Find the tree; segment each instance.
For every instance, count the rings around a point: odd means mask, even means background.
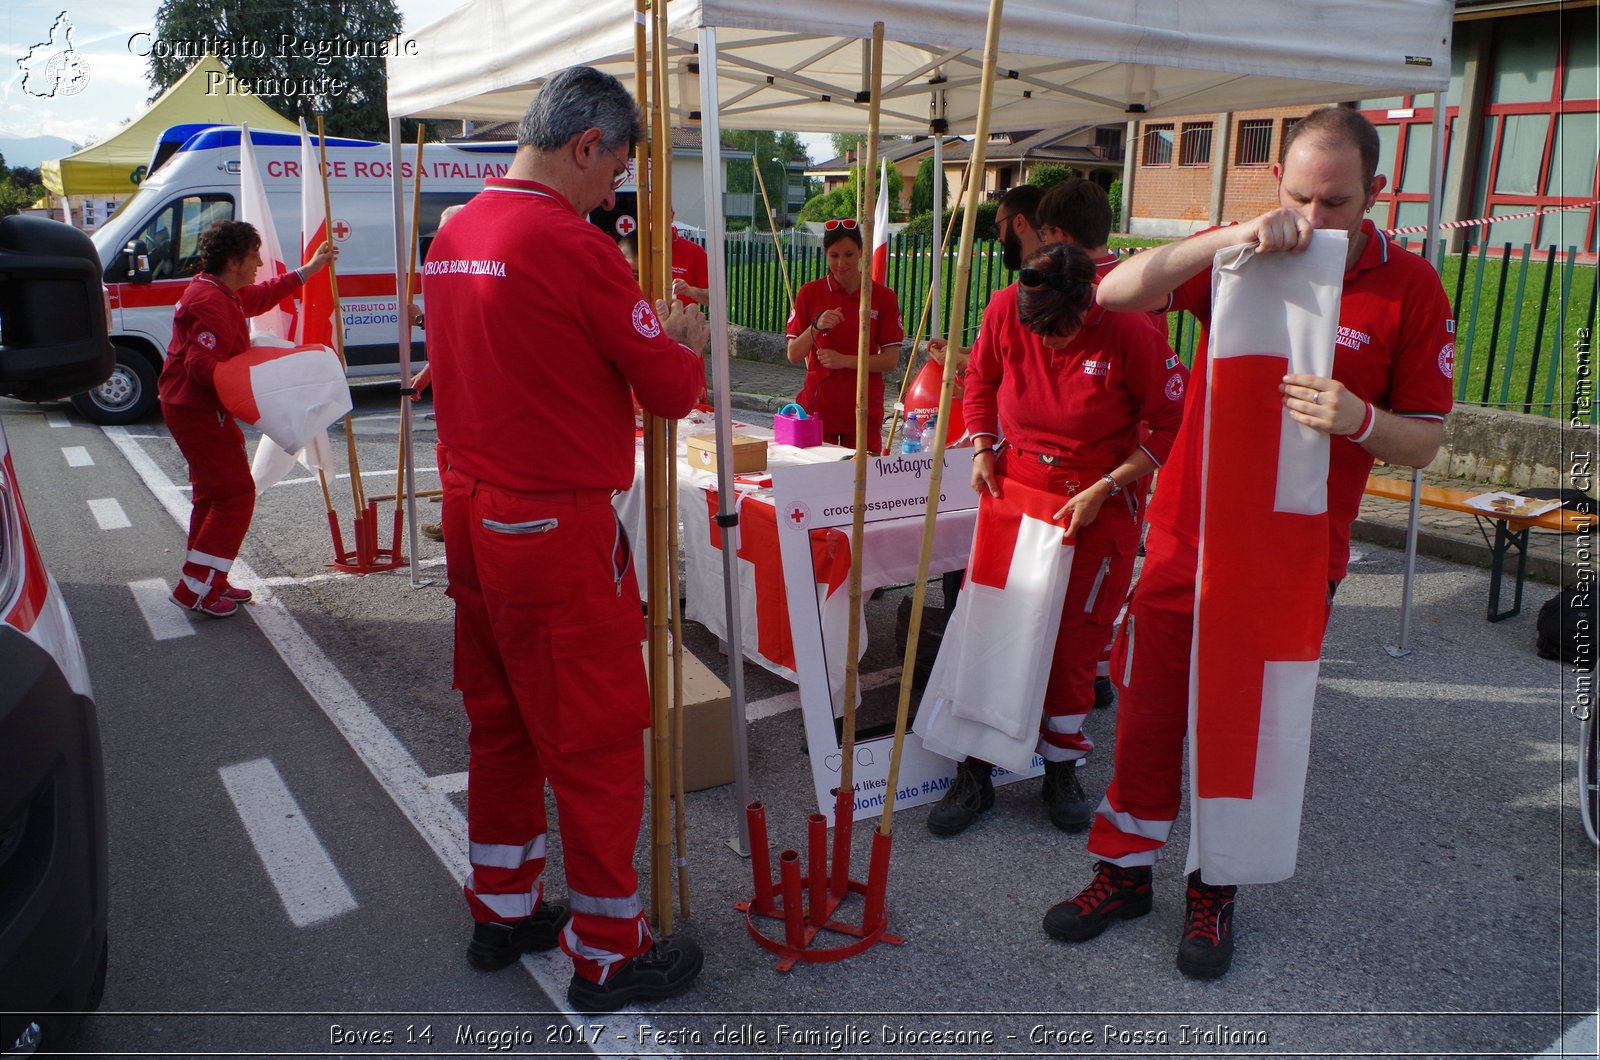
[[[914,216],[932,211],[935,186],[934,165],[930,156],[922,161],[915,176],[911,193],[909,208],[909,215]]]
[[[830,192],[819,194],[808,200],[797,217],[801,221],[823,221],[836,218],[855,217],[858,213],[857,205],[858,191],[857,174],[853,172],[843,185]],[[894,196],[891,200],[891,209],[898,209],[899,174],[888,178],[887,184],[880,169],[877,179],[879,193]]]
[[[1056,184],[1072,179],[1078,175],[1072,168],[1056,163],[1045,163],[1033,167],[1029,174],[1028,182],[1043,191]]]
[[[270,0],[162,0],[151,37],[170,47],[151,49],[149,76],[153,98],[180,79],[199,57],[198,47],[172,47],[206,41],[218,46],[220,60],[242,83],[276,111],[291,119],[304,117],[314,129],[316,112],[324,113],[328,133],[377,140],[387,140],[386,58],[394,52],[403,21],[393,0],[335,0],[327,4],[285,4]]]
[[[779,226],[787,220],[787,187],[789,175],[788,164],[797,162],[809,165],[812,160],[796,133],[764,130],[734,130],[723,133],[724,142],[739,150],[748,151],[752,156],[751,160],[739,159],[728,162],[728,191],[734,193],[749,193],[755,195],[755,228],[764,231],[769,229],[752,166],[758,160],[773,214]]]

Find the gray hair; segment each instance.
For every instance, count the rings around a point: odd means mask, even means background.
[[[602,132],[600,146],[615,151],[625,140],[628,149],[644,138],[645,130],[636,101],[615,77],[588,66],[574,66],[562,70],[551,76],[530,105],[518,127],[518,144],[546,151],[558,150],[588,129],[599,128]]]

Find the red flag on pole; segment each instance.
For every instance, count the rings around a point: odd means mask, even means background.
[[[309,136],[305,121],[300,119],[301,143],[301,261],[310,260],[320,245],[329,238],[329,225],[321,185],[318,154]],[[334,308],[330,272],[325,270],[312,277],[303,287],[301,293],[301,312],[295,337],[298,343],[334,346]]]
[[[885,284],[887,275],[887,254],[889,211],[888,203],[889,187],[886,162],[883,162],[874,218],[874,228],[871,275],[874,284]]]

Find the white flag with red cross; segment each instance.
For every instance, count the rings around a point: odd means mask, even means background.
[[[1219,252],[1214,268],[1207,387],[1204,415],[1199,560],[1190,674],[1188,744],[1192,823],[1187,865],[1212,884],[1266,883],[1288,878],[1294,870],[1328,592],[1328,435],[1295,422],[1286,411],[1278,388],[1285,373],[1331,376],[1348,238],[1341,232],[1318,231],[1305,252],[1260,254],[1247,245]]]
[[[1006,480],[1000,498],[983,491],[965,580],[924,691],[914,728],[927,749],[958,761],[971,755],[1019,773],[1031,769],[1039,735],[1039,724],[1074,553],[1062,525],[1053,518],[1064,502],[1061,497]]]

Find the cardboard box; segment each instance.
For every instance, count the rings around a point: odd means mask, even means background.
[[[738,473],[766,470],[767,466],[767,440],[734,433],[732,437],[733,457],[733,472]],[[686,440],[688,461],[691,466],[702,470],[713,471],[717,469],[717,444],[715,435],[690,435]]]
[[[698,791],[731,783],[734,778],[733,742],[730,721],[731,696],[726,685],[689,651],[682,654],[683,690],[683,767],[685,792]],[[651,781],[653,729],[644,732],[646,781]],[[648,671],[648,649],[646,645],[646,666]]]

